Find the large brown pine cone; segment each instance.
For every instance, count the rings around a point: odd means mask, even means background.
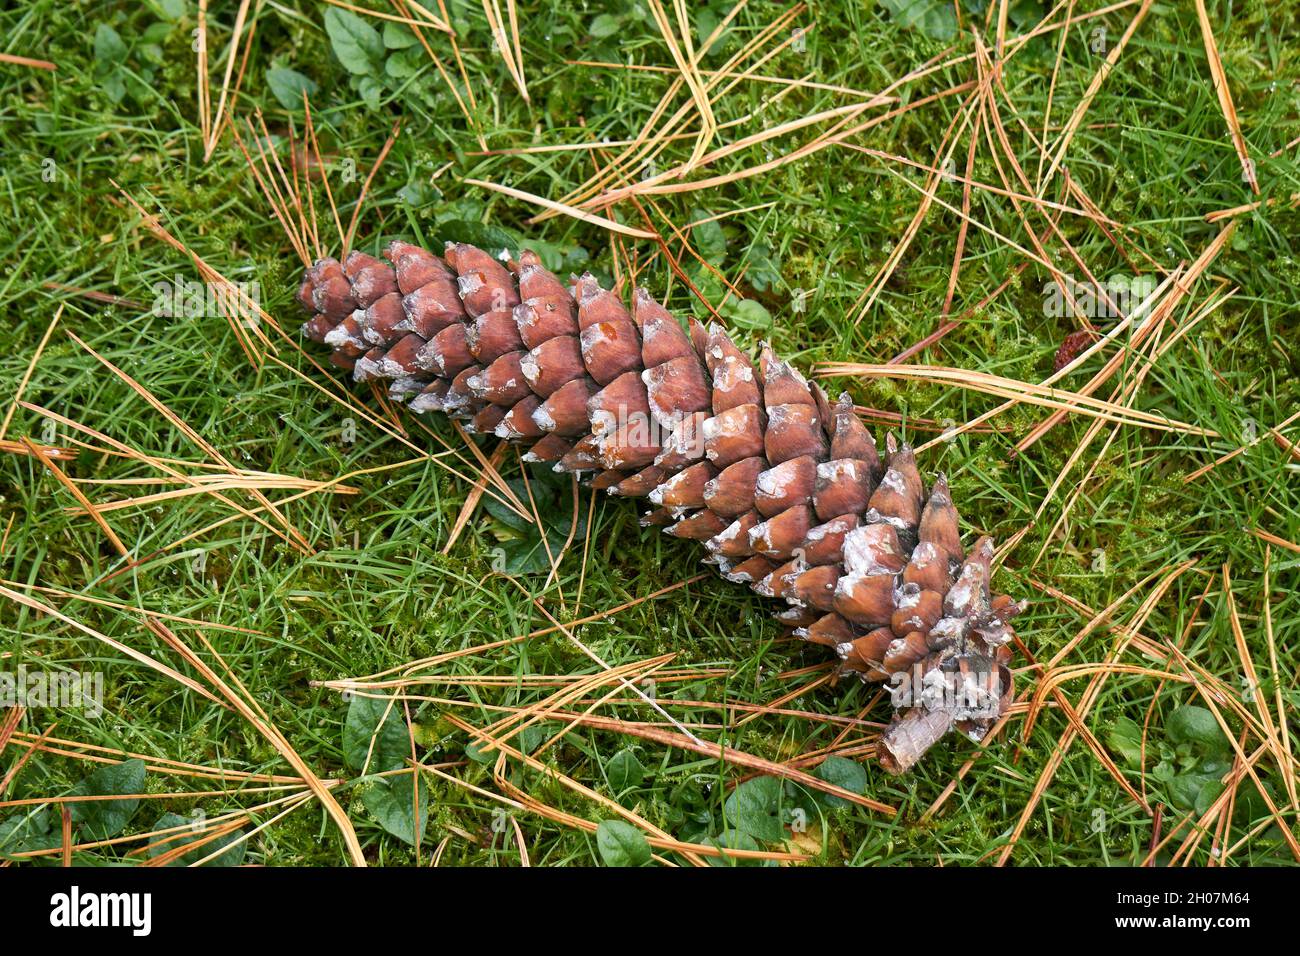
[[[841,672],[890,683],[896,714],[877,751],[886,770],[902,772],[953,727],[979,740],[1011,700],[1009,619],[1020,609],[1010,598],[989,593],[992,540],[981,537],[967,553],[960,544],[957,513],[941,474],[927,494],[912,451],[889,438],[885,462],[846,395],[834,403],[765,347],[756,366],[717,325],[681,324],[643,289],[635,290],[631,311],[588,273],[564,285],[530,251],[504,262],[473,246],[449,243],[442,257],[413,245],[393,241],[380,259],[355,251],[342,263],[324,258],[306,272],[297,299],[314,316],[302,327],[307,338],[332,347],[331,362],[360,380],[389,379],[389,394],[419,412],[438,410],[466,421],[467,428],[528,445],[524,459],[583,474],[613,495],[648,498],[654,506],[642,523],[663,525],[666,533],[702,542],[725,576],[791,605],[778,616],[800,637],[836,651]]]

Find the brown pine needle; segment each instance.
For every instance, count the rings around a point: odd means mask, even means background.
[[[55,63],[50,61],[30,58],[13,54],[5,53],[0,53],[0,63],[3,63],[28,67],[50,71],[54,71],[58,68]]]
[[[362,7],[339,0],[324,0],[329,4],[358,14],[392,22],[400,23],[412,27],[427,27],[450,33],[452,28],[441,19],[413,0],[409,0],[409,5],[420,13],[422,18],[417,19],[401,15],[397,15]]]
[[[1066,153],[1081,125],[1084,117],[1104,82],[1114,69],[1132,37],[1149,12],[1154,0],[1142,0],[1142,4],[1117,42],[1111,49],[1066,123],[1063,131],[1057,142],[1056,152],[1042,178],[1040,189],[1045,189],[1062,163]],[[1077,17],[1072,22],[1080,23],[1085,18]]]
[[[303,90],[303,101],[305,116],[306,140],[308,146],[315,154],[319,163],[322,155],[317,137],[309,100],[306,90]],[[330,177],[327,175],[320,178],[325,190],[327,200],[338,234],[340,243],[345,242],[345,234],[330,184]],[[312,195],[309,189],[308,194]]]
[[[243,33],[247,15],[251,0],[241,0],[236,16],[234,28],[229,43],[229,52],[216,114],[213,120],[206,140],[203,159],[206,163],[215,149],[225,123],[225,112],[227,99],[238,94],[238,82],[232,94],[231,85],[240,39]],[[249,28],[243,61],[239,73],[240,82],[243,76],[256,27],[257,16],[255,12],[253,21]]]
[[[494,40],[494,44],[506,68],[525,103],[531,103],[522,69],[522,52],[519,45],[517,18],[512,0],[506,0],[510,10],[509,17],[511,29],[508,36],[505,20],[497,0],[482,0],[482,5]]]
[[[21,440],[27,447],[31,456],[39,460],[72,495],[78,502],[81,508],[101,529],[128,565],[134,563],[129,550],[121,540],[96,507],[56,463],[43,453],[42,449],[25,437]]]
[[[219,694],[278,751],[316,796],[339,830],[353,865],[363,867],[367,864],[359,842],[349,819],[330,790],[309,767],[275,725],[265,715],[257,701],[235,679],[223,659],[208,646],[209,652],[231,677],[238,691],[220,677],[209,664],[191,650],[178,636],[159,621],[151,619],[147,623],[149,629],[186,658],[190,663]]]
[[[1076,707],[1077,721],[1071,720],[1048,758],[1031,794],[1007,842],[998,855],[997,865],[1002,866],[1008,862],[1031,817],[1063,762],[1068,749],[1079,732],[1082,722],[1096,702],[1110,672],[1104,669],[1092,676]],[[1135,632],[1141,628],[1160,600],[1178,578],[1193,566],[1194,561],[1188,561],[1170,570],[1151,592],[1134,615],[1133,622],[1123,633],[1108,655],[1107,664],[1114,664],[1135,640]]]
[[[363,184],[351,217],[343,243],[343,254],[344,258],[350,249],[354,238],[360,215],[373,180],[395,142],[400,132],[400,121],[395,121],[389,136],[382,147],[375,161],[372,165]]]
[[[577,219],[610,231],[635,238],[648,239],[659,239],[658,234],[634,228],[557,201],[547,199],[525,191],[506,186],[472,178],[464,178],[463,182],[468,185],[481,187],[507,195]]]
[[[1271,566],[1271,548],[1265,547],[1262,584],[1263,622],[1269,653],[1269,665],[1274,685],[1274,704],[1278,715],[1279,735],[1286,758],[1282,761],[1284,781],[1294,810],[1300,814],[1300,794],[1297,787],[1295,770],[1289,733],[1287,714],[1283,696],[1283,673],[1279,667],[1272,615],[1272,600],[1270,576]]]
[[[1194,0],[1214,89],[1243,169],[1243,177],[1255,195],[1260,194],[1254,161],[1250,158],[1248,149],[1234,103],[1204,0]]]
[[[217,704],[224,707],[223,703],[199,683],[144,653],[126,645],[71,618],[54,608],[29,596],[0,585],[0,596],[30,609],[58,620],[95,639],[104,643],[141,664],[164,675]]]
[[[186,438],[211,458],[233,472],[236,468],[228,459],[151,392],[97,352],[73,333],[69,331],[67,335],[140,396]],[[258,501],[276,518],[295,547],[307,554],[315,553],[304,536],[261,491],[254,489],[250,495]]]
[[[0,423],[0,439],[3,439],[24,392],[50,338],[58,324],[64,309],[64,304],[61,302],[38,344],[28,365],[20,379],[9,407],[3,419]]]
[[[1267,543],[1289,550],[1296,553],[1300,553],[1300,545],[1289,541],[1271,533],[1258,528],[1249,528],[1249,532]]]
[[[969,389],[1021,402],[1149,429],[1210,437],[1217,437],[1217,432],[1152,413],[1143,412],[1076,392],[1009,379],[989,374],[946,367],[911,365],[873,365],[843,362],[830,362],[819,365],[814,375],[821,378],[847,376],[867,378],[892,378],[928,381]]]
[[[501,442],[488,460],[488,465],[471,488],[443,547],[440,552],[448,555],[476,509],[482,497],[489,479],[488,471],[499,473],[499,468],[504,460],[509,446]]]
[[[211,123],[210,84],[207,43],[207,16],[208,0],[199,0],[196,40],[197,68],[197,98],[199,124],[202,142],[206,144],[210,137]]]

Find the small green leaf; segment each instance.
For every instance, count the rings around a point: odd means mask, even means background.
[[[698,295],[692,296],[692,309],[697,318],[711,317],[712,313],[707,303],[723,302],[730,290],[724,290],[721,279],[713,272],[696,263],[687,271]],[[722,310],[725,315],[726,307],[725,303]]]
[[[517,746],[524,753],[531,753],[543,744],[550,734],[554,732],[556,725],[544,723],[540,725],[527,727],[521,730],[517,739]]]
[[[380,107],[385,89],[382,80],[375,76],[365,75],[367,76],[354,77],[354,86],[362,99],[370,109],[376,110]]]
[[[609,867],[638,867],[646,865],[651,859],[651,849],[642,832],[632,825],[620,820],[603,820],[598,826],[596,835],[598,850],[603,862]]]
[[[734,326],[750,330],[765,330],[771,328],[772,318],[767,308],[757,301],[752,299],[733,299],[728,299],[721,310],[722,314],[728,317]]]
[[[856,794],[865,794],[868,784],[867,773],[860,763],[843,757],[831,756],[818,765],[814,773],[818,778]],[[830,794],[819,792],[818,797],[828,807],[847,806],[848,802],[843,798]]]
[[[881,4],[899,25],[905,28],[916,28],[929,37],[940,40],[948,40],[953,38],[957,31],[957,20],[953,5],[949,0],[880,0]]]
[[[115,104],[120,103],[125,97],[126,93],[125,76],[121,70],[114,70],[103,79],[102,88],[110,101]]]
[[[1216,777],[1202,782],[1197,792],[1193,803],[1193,807],[1198,815],[1204,815],[1223,792],[1225,788],[1223,783]]]
[[[174,28],[173,24],[160,21],[149,25],[142,33],[141,38],[145,43],[155,45],[160,44],[166,40],[171,34]]]
[[[411,846],[423,840],[428,818],[429,793],[422,779],[418,785],[418,820],[416,813],[417,786],[413,773],[396,778],[376,780],[361,793],[361,802],[386,831]]]
[[[379,33],[360,16],[338,7],[330,6],[324,14],[325,27],[335,54],[343,66],[352,74],[362,76],[377,74],[382,69],[384,53],[384,43]]]
[[[606,762],[605,773],[611,787],[616,793],[640,786],[645,776],[645,768],[630,749],[624,749],[617,753]]]
[[[0,858],[15,854],[58,847],[62,844],[61,834],[50,832],[47,810],[43,808],[30,812],[20,811],[0,821]]]
[[[475,245],[495,256],[506,248],[514,255],[519,249],[518,237],[499,227],[463,220],[450,220],[438,223],[437,238],[439,242],[459,242]]]
[[[702,6],[696,15],[695,20],[696,34],[698,38],[698,43],[702,44],[713,32],[717,27],[720,21],[718,14],[706,6]]]
[[[94,58],[98,67],[102,70],[107,71],[114,67],[121,65],[127,59],[128,49],[115,29],[106,23],[99,23],[94,38]]]
[[[698,221],[708,219],[710,215],[707,211],[697,208],[691,212],[692,221],[699,223],[691,229],[691,238],[696,249],[703,258],[715,266],[720,265],[725,258],[727,246],[727,240],[721,224],[716,220],[702,222]]]
[[[398,197],[405,203],[413,208],[417,208],[428,205],[438,199],[440,195],[437,189],[425,183],[417,181],[408,184],[397,191]]]
[[[759,840],[774,842],[783,840],[786,836],[781,813],[782,809],[783,789],[781,781],[774,777],[760,777],[740,783],[724,803],[724,815],[731,826]]]
[[[606,38],[614,35],[620,30],[621,24],[620,17],[607,13],[603,13],[594,18],[588,29],[589,34],[595,38]]]
[[[1107,735],[1107,741],[1110,747],[1119,753],[1127,765],[1135,768],[1140,765],[1142,756],[1142,729],[1136,722],[1126,717],[1122,717],[1116,720]]]
[[[392,21],[385,21],[383,33],[383,43],[386,48],[391,50],[404,49],[415,46],[419,42],[414,32],[405,25]]]
[[[781,278],[779,263],[769,245],[761,240],[753,243],[746,258],[747,268],[745,278],[754,289],[760,292],[765,292],[780,282]]]
[[[161,16],[168,21],[175,22],[184,18],[188,11],[188,0],[155,0],[156,6]]]
[[[378,773],[402,767],[410,754],[410,740],[404,724],[400,718],[401,708],[386,697],[374,697],[355,695],[350,702],[343,733],[344,762],[351,770]]]
[[[709,844],[723,850],[736,850],[757,851],[762,849],[749,834],[734,829],[727,829],[717,836],[708,840]],[[711,866],[724,867],[753,866],[762,865],[763,861],[752,859],[744,859],[726,856],[706,858]]]
[[[471,742],[466,744],[464,750],[465,755],[471,760],[478,764],[485,765],[494,762],[498,754],[497,750],[487,750],[475,743]]]
[[[286,110],[299,111],[303,110],[303,93],[312,98],[318,91],[317,84],[309,78],[294,70],[283,67],[274,67],[266,70],[266,79],[268,87],[277,100]]]
[[[234,832],[212,840],[171,860],[167,866],[188,866],[199,861],[220,850],[225,851],[203,864],[204,866],[223,867],[239,866],[245,858],[247,841],[240,839],[241,833]],[[166,835],[147,850],[151,859],[182,846],[202,840],[205,834],[202,826],[194,826],[194,821],[173,813],[165,813],[151,828],[156,831],[166,830],[181,826],[190,826],[189,830]]]
[[[1230,745],[1213,714],[1207,709],[1192,705],[1183,705],[1173,711],[1166,720],[1164,726],[1165,733],[1175,745],[1186,744],[1198,755],[1205,756],[1225,754],[1229,752]]]
[[[74,822],[82,826],[92,839],[101,840],[114,836],[126,827],[139,805],[138,797],[116,800],[98,800],[82,802],[72,802],[68,804]],[[146,775],[145,762],[139,759],[133,759],[120,763],[103,766],[88,776],[72,791],[73,795],[102,797],[143,792]]]
[[[499,543],[489,554],[494,571],[511,575],[549,573],[552,559],[562,552],[572,530],[576,541],[586,532],[586,514],[580,510],[575,520],[572,495],[569,486],[570,478],[556,474],[549,469],[535,469],[527,487],[520,479],[511,479],[508,483],[512,491],[524,502],[533,501],[544,525],[544,530],[534,521],[528,521],[498,501],[486,501],[485,508],[495,521],[490,530]]]
[[[394,79],[404,79],[416,75],[424,66],[427,61],[422,50],[416,49],[401,50],[389,55],[385,63],[385,74]]]

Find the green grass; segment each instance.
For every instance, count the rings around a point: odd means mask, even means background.
[[[174,319],[45,287],[51,281],[151,303],[155,282],[197,278],[188,259],[152,237],[120,199],[115,182],[228,279],[259,282],[264,308],[290,330],[299,265],[228,134],[205,165],[197,121],[192,2],[66,5],[40,0],[0,14],[7,51],[56,61],[56,73],[0,64],[0,150],[3,172],[0,297],[8,327],[0,377],[6,407],[57,307],[64,313],[23,397],[153,456],[200,461],[203,454],[69,336],[70,331],[145,387],[238,466],[321,480],[414,457],[362,421],[353,444],[339,440],[348,413],[278,365],[251,368],[222,318]],[[1271,615],[1279,668],[1270,667],[1264,624],[1264,544],[1249,528],[1300,543],[1300,464],[1266,434],[1298,408],[1295,191],[1300,32],[1295,10],[1256,0],[1208,7],[1267,206],[1248,214],[1173,318],[1187,320],[1220,277],[1238,292],[1156,363],[1134,405],[1225,435],[1218,439],[1121,427],[1056,537],[1047,536],[1105,442],[1096,440],[998,573],[1000,588],[1033,602],[1016,629],[1038,661],[1048,661],[1089,619],[1032,584],[1048,585],[1099,611],[1146,578],[1193,559],[1141,627],[1157,643],[1187,635],[1185,652],[1210,675],[1243,686],[1220,569],[1227,563],[1244,633],[1270,703],[1276,684],[1296,725],[1300,554],[1273,547]],[[306,556],[250,520],[232,521],[128,570],[104,535],[37,461],[10,454],[0,459],[0,577],[256,632],[174,625],[191,647],[208,640],[308,765],[322,777],[357,777],[344,759],[345,700],[313,682],[358,676],[549,626],[534,597],[562,622],[603,612],[698,574],[699,549],[638,527],[633,505],[597,500],[585,570],[580,535],[549,586],[545,572],[518,577],[529,597],[491,567],[504,525],[482,507],[448,555],[440,552],[470,488],[431,459],[347,479],[356,495],[310,495],[284,507],[316,549]],[[694,228],[691,242],[765,308],[736,332],[748,345],[766,339],[798,362],[884,362],[934,330],[946,292],[960,219],[936,205],[864,322],[853,306],[903,234],[921,199],[917,170],[840,147],[803,161],[717,188],[655,199],[673,224],[722,214],[721,229]],[[411,74],[359,92],[330,47],[322,6],[296,0],[262,8],[237,115],[261,106],[276,131],[290,118],[268,87],[267,69],[292,68],[317,84],[312,107],[326,153],[368,170],[395,119],[403,131],[372,187],[358,236],[367,250],[393,235],[433,242],[480,222],[539,242],[568,268],[611,269],[608,235],[563,216],[533,228],[530,206],[457,183],[468,176],[560,198],[602,161],[588,150],[482,156],[446,86],[418,46]],[[1192,6],[1156,3],[1094,101],[1065,159],[1071,175],[1138,248],[1166,268],[1195,259],[1220,230],[1204,214],[1252,201],[1213,88]],[[574,58],[673,65],[644,3],[576,5],[523,3],[521,29],[532,106],[524,104],[495,52],[480,4],[450,4],[490,150],[634,137],[669,83],[665,75],[568,65]],[[865,762],[865,793],[900,810],[892,820],[858,807],[816,805],[800,850],[829,865],[975,863],[1000,852],[1068,724],[1060,710],[1044,710],[1025,740],[1020,717],[981,754],[937,817],[919,819],[976,748],[952,737],[900,780]],[[20,728],[101,747],[257,773],[292,773],[251,724],[60,621],[10,602],[0,605],[1,666],[104,672],[106,713],[30,710]],[[764,704],[810,680],[782,673],[826,662],[821,650],[784,639],[766,601],[710,577],[574,632],[611,666],[676,652],[671,668],[701,673],[659,689],[665,699]],[[683,840],[719,837],[737,767],[641,739],[576,728],[538,759]],[[1023,404],[993,420],[1005,432],[965,434],[924,454],[922,470],[949,474],[969,538],[982,531],[1006,541],[1032,519],[1091,422],[1073,415],[1021,456],[1011,448],[1046,412]],[[443,663],[440,678],[502,677],[505,687],[435,682],[412,691],[467,705],[410,702],[422,758],[487,791],[505,792],[445,713],[480,727],[551,692],[508,679],[598,671],[562,633]],[[1154,825],[1081,741],[1073,743],[1011,857],[1021,864],[1100,865],[1141,861]],[[826,2],[795,22],[815,28],[760,72],[868,91],[880,90],[946,48],[975,49],[969,29],[949,42],[897,22],[886,4]],[[1169,826],[1187,812],[1178,775],[1205,769],[1207,741],[1181,740],[1169,717],[1200,698],[1188,685],[1115,673],[1086,719]],[[1033,263],[1001,295],[916,360],[1041,382],[1073,320],[1044,314],[1045,269]],[[442,864],[517,865],[514,829],[494,830],[493,800],[430,776],[430,818],[419,860],[446,839]],[[802,717],[676,707],[705,739],[779,762],[832,745],[839,727]],[[721,143],[851,101],[841,93],[744,82],[715,103]],[[277,865],[339,865],[348,859],[337,829],[311,802],[251,838],[246,860]],[[132,554],[145,558],[233,512],[206,495],[107,515]],[[964,422],[997,403],[979,392],[885,380],[844,382],[860,403],[920,420]],[[853,142],[930,165],[962,100],[954,95],[880,124]],[[1099,24],[1114,44],[1136,7],[1070,29],[1053,97],[1052,124],[1064,123],[1102,63],[1090,45]],[[145,789],[174,796],[141,804],[123,834],[147,833],[164,812],[213,816],[269,799],[263,794],[184,797],[213,784],[150,772]],[[971,228],[954,303],[958,315],[996,289],[1026,257],[996,236]],[[1040,129],[1059,35],[1051,32],[1007,64],[1004,86],[1027,125]],[[82,624],[192,673],[130,610],[36,593]],[[592,864],[600,859],[595,836],[525,812],[516,814],[533,865]],[[379,826],[372,779],[336,790],[371,863],[411,864],[414,850]],[[95,765],[39,752],[0,799],[67,795]],[[598,822],[613,811],[514,760],[503,771],[510,784],[563,813]],[[1133,270],[1096,225],[1066,213],[1061,232],[1098,278]],[[853,718],[872,700],[869,687],[818,687],[788,707]],[[1022,246],[1031,243],[1008,198],[974,189],[971,216]],[[784,9],[755,0],[704,62],[715,67]],[[87,451],[67,467],[75,478],[106,480],[157,475],[151,467]],[[658,255],[640,279],[681,312],[701,307]],[[1278,828],[1265,826],[1231,857],[1238,864],[1290,861]],[[742,170],[807,140],[810,129],[722,160],[710,173]],[[1230,843],[1269,817],[1248,779],[1237,794]],[[905,88],[909,102],[976,77],[970,60]],[[214,99],[236,5],[222,2],[212,12]],[[1088,635],[1063,664],[1104,661],[1117,637],[1103,626]],[[1145,778],[1123,759],[1123,740],[1151,711]],[[1010,144],[1032,179],[1039,156],[999,94]],[[1183,477],[1235,447],[1251,421],[1265,440],[1190,484]],[[69,438],[20,408],[6,437]],[[1256,770],[1295,828],[1278,764],[1265,755]],[[646,774],[620,790],[610,760],[630,747]],[[973,179],[1002,184],[987,140],[981,135]],[[655,712],[628,696],[600,712],[651,722]],[[162,489],[83,485],[95,502]],[[1074,273],[1063,244],[1030,212],[1050,255]],[[1132,621],[1152,584],[1120,603],[1114,621]],[[348,216],[360,189],[334,174],[333,186]],[[79,862],[113,860],[139,844],[79,852]],[[610,38],[589,35],[600,12],[621,17]],[[676,140],[659,168],[688,159],[691,140]],[[1017,4],[1011,36],[1040,19]],[[569,527],[567,484],[550,519]],[[524,742],[534,748],[563,728],[552,721]],[[1097,360],[1062,383],[1077,389],[1101,366]],[[947,183],[938,198],[960,207],[961,185]],[[728,5],[715,3],[695,14],[715,24]],[[7,769],[26,748],[12,741],[0,760]],[[1056,181],[1046,198],[1075,205]],[[1076,705],[1086,680],[1062,685]],[[1208,862],[1210,835],[1191,859]],[[629,243],[644,263],[655,247]],[[626,203],[614,214],[643,225]],[[1129,650],[1124,662],[1158,666]]]

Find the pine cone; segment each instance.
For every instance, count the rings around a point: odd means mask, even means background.
[[[313,316],[302,328],[307,338],[332,347],[331,362],[358,380],[388,379],[390,396],[418,412],[438,410],[465,421],[467,428],[527,445],[524,460],[552,463],[557,471],[583,473],[611,495],[648,498],[653,507],[641,520],[672,535],[701,541],[726,577],[791,605],[777,616],[804,639],[834,649],[841,673],[889,683],[896,713],[877,750],[886,770],[902,773],[953,727],[978,741],[1011,701],[1010,619],[1021,607],[1004,595],[990,597],[991,540],[982,537],[965,553],[946,479],[939,474],[927,496],[912,450],[888,438],[885,462],[846,394],[835,403],[765,346],[756,367],[718,325],[681,324],[643,289],[635,290],[631,311],[589,273],[563,284],[529,251],[507,264],[470,245],[448,244],[443,258],[411,244],[392,242],[380,259],[355,251],[342,262],[323,258],[306,272],[297,299]]]

